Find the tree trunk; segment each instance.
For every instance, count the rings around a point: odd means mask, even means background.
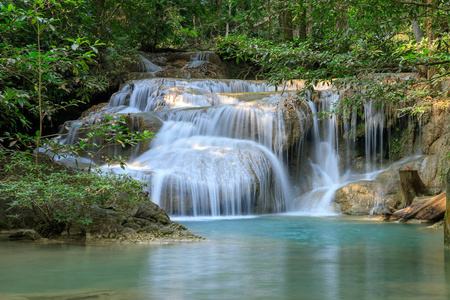
[[[96,25],[93,29],[93,33],[96,38],[100,40],[102,40],[103,34],[103,27],[101,23],[102,19],[103,19],[103,15],[105,8],[105,1],[107,0],[96,0],[95,9],[96,20],[97,24]]]
[[[420,28],[420,24],[415,20],[411,20],[411,24],[413,29],[414,36],[417,43],[421,42],[424,37],[424,31]]]
[[[342,0],[338,1],[337,0],[336,6],[337,14],[336,29],[337,31],[341,31],[342,33],[346,31],[347,24],[348,20],[348,5],[344,3],[342,3]]]
[[[410,206],[415,196],[419,195],[423,195],[428,193],[427,189],[418,174],[417,170],[399,170],[400,179],[403,195],[403,207]]]
[[[445,247],[450,248],[450,167],[449,169],[446,178],[446,210],[444,220],[444,243]]]
[[[228,37],[230,29],[229,20],[231,20],[231,11],[232,5],[231,0],[229,0],[228,13],[229,19],[226,24],[226,32],[225,36]]]
[[[279,11],[280,11],[279,18],[279,23],[282,30],[282,34],[283,40],[292,41],[293,39],[292,15],[292,13],[289,7],[288,3],[289,4],[287,0],[280,2],[280,6]]]
[[[306,41],[306,40],[308,36],[308,18],[307,9],[305,8],[303,8],[301,13],[300,16],[300,23],[298,37],[300,40],[301,41]],[[303,0],[303,4],[305,4],[304,2]]]
[[[269,0],[267,2],[267,7],[268,23],[268,27],[267,38],[270,39],[271,37],[271,1]]]
[[[436,38],[432,28],[433,18],[433,10],[430,8],[427,18],[425,20],[425,24],[426,34],[428,41],[429,46],[435,39]],[[427,74],[427,79],[431,79],[434,74],[435,76],[436,71],[436,67],[432,66],[428,67]],[[422,0],[427,4],[431,4],[433,0]],[[430,89],[432,89],[433,88],[430,81]]]

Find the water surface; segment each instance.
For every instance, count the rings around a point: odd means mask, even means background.
[[[0,241],[0,299],[221,299],[450,299],[450,261],[443,248],[442,230],[430,229],[423,225],[384,223],[337,216],[333,217],[266,216],[257,218],[218,220],[181,220],[193,232],[209,239],[205,242],[168,244],[164,245],[118,245],[96,246],[28,243]]]

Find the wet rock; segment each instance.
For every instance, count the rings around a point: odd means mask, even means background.
[[[162,209],[156,204],[152,202],[148,203],[140,203],[137,210],[133,217],[145,219],[153,222],[154,223],[168,224],[172,223],[166,212]]]
[[[135,223],[129,222],[128,222],[122,226],[125,226],[123,227],[130,228],[136,230],[141,228],[141,226]]]
[[[338,205],[341,212],[350,215],[368,215],[374,212],[374,208],[382,209],[382,207],[388,206],[382,194],[382,185],[380,182],[370,181],[361,181],[357,182],[351,183],[342,187],[336,191],[334,202]]]
[[[311,128],[313,124],[312,118],[309,108],[304,101],[292,100],[293,99],[288,99],[279,104],[283,105],[282,106],[282,115],[285,131],[285,136],[283,137],[278,134],[274,135],[274,146],[281,143],[277,140],[281,138],[283,141],[281,142],[283,151],[287,150],[298,143],[306,134]]]
[[[86,231],[86,242],[91,243],[120,242],[142,243],[143,242],[156,242],[184,240],[201,240],[203,239],[187,231],[187,228],[177,223],[171,221],[166,212],[153,203],[140,203],[135,207],[130,206],[126,207],[111,207],[107,209],[97,208],[95,215],[103,217],[94,218],[92,223],[87,226]]]
[[[164,123],[152,112],[142,112],[144,113],[131,114],[127,114],[125,117],[126,122],[128,127],[135,131],[143,132],[146,131],[151,132],[155,134],[160,130]],[[140,142],[138,146],[138,151],[137,156],[149,150],[150,148],[150,140],[145,142]]]
[[[122,232],[121,234],[126,238],[132,240],[130,239],[134,239],[138,237],[138,236],[137,232],[133,229],[128,227],[126,227]]]
[[[440,101],[442,102],[433,103],[424,115],[422,121],[424,125],[422,129],[422,152],[427,154],[434,155],[441,153],[450,146],[450,126],[447,125],[450,124],[450,101]]]
[[[367,214],[372,213],[377,215],[384,212],[392,212],[405,205],[404,196],[401,187],[401,183],[399,174],[399,170],[407,170],[412,169],[417,171],[428,191],[430,196],[435,195],[442,192],[444,188],[438,166],[442,163],[440,155],[423,155],[392,164],[390,168],[378,175],[374,181],[360,181],[346,185],[337,190],[335,197],[335,202],[340,205],[342,212],[348,214]]]
[[[86,229],[86,241],[90,240],[110,238],[116,238],[125,228],[119,224],[118,224],[117,220],[112,219],[108,218],[94,218],[92,222]]]
[[[105,110],[105,108],[109,103],[110,102],[106,102],[91,106],[90,108],[83,112],[84,113],[80,116],[79,120],[83,119],[83,118],[87,117],[93,113],[99,112]]]

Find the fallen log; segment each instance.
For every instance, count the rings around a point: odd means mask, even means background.
[[[391,214],[386,214],[385,217],[386,220],[397,220],[400,222],[406,222],[412,220],[420,220],[426,222],[437,222],[443,219],[445,214],[446,206],[446,191],[440,194],[431,198],[415,203],[408,207],[397,211]]]

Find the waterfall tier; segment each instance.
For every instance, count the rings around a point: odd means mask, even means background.
[[[125,170],[115,166],[103,168],[116,172],[127,172],[137,179],[147,182],[151,200],[158,204],[171,215],[212,216],[229,216],[297,211],[309,214],[322,214],[335,213],[332,204],[335,191],[349,182],[370,179],[373,175],[353,173],[350,168],[362,146],[365,153],[363,172],[380,170],[383,160],[385,118],[381,110],[370,103],[365,105],[363,115],[363,135],[357,123],[362,119],[354,112],[342,125],[344,140],[339,138],[340,124],[334,114],[321,119],[319,111],[331,111],[334,105],[338,105],[341,97],[323,86],[321,91],[301,100],[294,92],[303,87],[301,81],[294,81],[284,86],[281,92],[261,81],[215,80],[153,78],[129,81],[113,96],[108,104],[85,115],[82,119],[65,124],[65,134],[59,141],[68,144],[74,144],[86,133],[79,129],[88,124],[93,124],[108,114],[123,115],[131,131],[155,131],[156,137],[148,143],[140,143],[136,148],[108,147],[102,155],[122,155],[130,158]],[[191,58],[193,62],[206,61],[208,56]],[[363,143],[357,140],[358,134],[364,138]]]
[[[274,88],[261,81],[219,80],[185,80],[157,78],[131,81],[123,86],[111,99],[109,104],[82,119],[71,123],[68,134],[62,142],[74,144],[81,134],[75,130],[87,122],[91,122],[106,114],[124,114],[132,130],[143,130],[142,124],[152,123],[156,117],[163,123],[160,127],[154,126],[158,132],[153,140],[147,145],[140,145],[138,150],[133,151],[125,171],[117,167],[108,168],[116,172],[128,172],[135,178],[149,182],[150,198],[172,215],[215,216],[244,215],[288,211],[294,197],[284,159],[285,153],[299,142],[313,124],[309,106],[290,93],[299,87],[295,82],[285,87],[285,93],[277,92]]]

